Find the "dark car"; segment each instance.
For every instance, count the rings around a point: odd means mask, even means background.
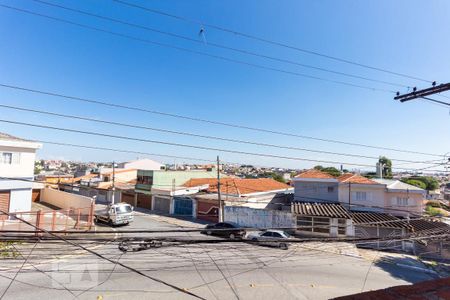
[[[234,223],[228,222],[218,222],[220,223],[212,224],[208,224],[203,231],[201,231],[202,234],[211,235],[233,239],[239,238],[241,239],[245,236],[246,232],[244,229],[243,229],[238,225]]]

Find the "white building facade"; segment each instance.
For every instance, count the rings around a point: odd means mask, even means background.
[[[0,210],[10,212],[27,211],[31,210],[33,180],[34,176],[34,167],[36,150],[42,148],[41,144],[34,142],[25,140],[2,133],[0,133]]]

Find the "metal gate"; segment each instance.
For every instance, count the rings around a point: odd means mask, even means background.
[[[193,204],[192,199],[188,198],[174,198],[174,214],[177,215],[187,217],[191,217],[193,214]]]
[[[153,210],[163,213],[169,214],[170,210],[170,203],[171,199],[170,198],[158,197],[155,196],[154,199],[154,205]]]

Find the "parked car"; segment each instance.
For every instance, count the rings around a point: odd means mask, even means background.
[[[255,242],[261,242],[260,245],[274,246],[283,249],[287,250],[289,246],[289,241],[291,238],[289,234],[281,230],[265,230],[267,231],[262,231],[258,232],[250,233],[247,238],[248,239]]]
[[[134,220],[133,211],[133,207],[126,203],[119,203],[117,204],[110,205],[103,209],[95,212],[94,217],[96,222],[105,222],[111,226],[128,224]]]
[[[218,222],[220,223],[212,224],[208,224],[205,228],[205,229],[201,231],[202,234],[211,235],[222,237],[226,237],[232,239],[240,238],[241,239],[245,236],[246,232],[244,229],[237,224],[229,222]]]

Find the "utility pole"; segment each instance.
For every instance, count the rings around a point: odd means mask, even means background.
[[[419,89],[418,91],[416,87],[413,88],[413,92],[412,92],[405,94],[400,94],[399,91],[393,99],[398,100],[403,103],[412,100],[419,98],[421,98],[432,102],[437,103],[444,105],[450,106],[450,103],[449,103],[442,101],[437,100],[427,97],[428,96],[446,91],[450,90],[450,83],[442,84],[436,86],[436,82],[433,82],[433,87],[420,90]]]
[[[349,181],[348,191],[349,195],[348,194],[348,199],[349,211],[351,208],[351,182]]]
[[[111,205],[114,205],[115,191],[115,163],[113,160],[112,167],[112,171],[113,169],[112,176],[112,192],[111,201]]]
[[[224,220],[224,207],[223,203],[221,199],[221,193],[220,174],[220,163],[219,156],[217,156],[217,185],[218,193],[219,211],[219,222],[223,222]]]

